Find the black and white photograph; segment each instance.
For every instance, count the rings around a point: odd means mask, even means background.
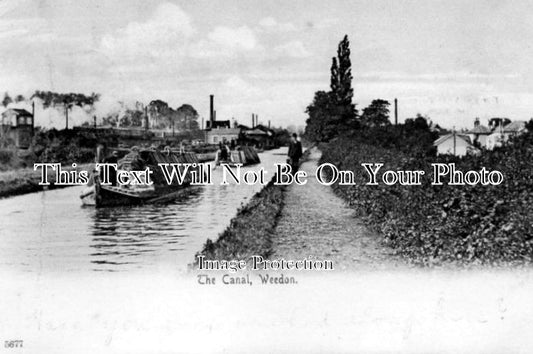
[[[533,353],[533,348],[533,234],[533,1],[481,0],[282,0],[0,0],[0,353],[126,353]]]

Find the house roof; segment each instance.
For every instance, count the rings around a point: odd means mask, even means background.
[[[481,125],[477,125],[472,129],[467,132],[467,133],[472,134],[487,134],[487,135],[491,134],[491,129],[488,128],[488,127]]]
[[[248,135],[269,135],[268,133],[260,129],[256,129],[258,128],[252,130],[246,131],[247,136]]]
[[[274,133],[274,131],[266,126],[259,124],[254,127],[254,129],[258,129],[263,131],[270,135],[273,135]]]
[[[444,135],[437,139],[433,144],[435,146],[437,146],[441,144],[451,138],[453,138],[454,133],[449,133],[451,134]],[[462,140],[468,144],[469,145],[471,145],[470,139],[466,136],[459,134],[456,133],[456,139],[458,139]]]
[[[525,129],[525,125],[527,124],[523,121],[514,121],[509,124],[503,127],[503,132],[506,133],[512,133],[519,132]]]
[[[239,134],[241,130],[238,128],[219,128],[217,129],[213,129],[207,132],[207,134],[212,135],[237,135]]]
[[[27,116],[31,117],[32,115],[31,113],[24,109],[13,108],[9,108],[2,113],[4,115],[7,113],[13,113],[17,115],[18,116]]]

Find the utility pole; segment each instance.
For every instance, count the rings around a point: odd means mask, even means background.
[[[65,104],[65,108],[66,122],[66,128],[64,129],[68,130],[68,104]]]
[[[149,129],[149,125],[148,110],[147,106],[146,105],[144,108],[144,114],[145,126],[145,130],[148,130]]]
[[[395,117],[395,125],[398,125],[398,102],[397,98],[394,99]]]
[[[32,101],[32,123],[31,132],[32,138],[34,135],[35,119],[35,101]]]

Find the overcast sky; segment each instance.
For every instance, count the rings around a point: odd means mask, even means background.
[[[236,118],[240,123],[250,123],[252,111],[258,114],[261,122],[271,120],[274,125],[305,124],[305,107],[312,101],[314,91],[328,89],[330,64],[338,43],[346,33],[350,37],[355,91],[354,99],[360,110],[374,98],[399,99],[400,121],[419,112],[444,125],[471,126],[475,117],[507,116],[513,119],[526,120],[533,116],[533,72],[531,39],[533,35],[533,1],[307,1],[267,0],[174,1],[120,0],[98,1],[0,0],[0,90],[26,94],[38,89],[65,92],[101,93],[105,101],[162,99],[174,107],[187,103],[192,104],[203,117],[208,117],[209,94],[214,94],[218,120]]]

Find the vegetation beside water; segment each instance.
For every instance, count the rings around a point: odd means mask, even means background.
[[[41,191],[45,188],[39,184],[41,177],[41,170],[35,171],[32,168],[21,169],[8,171],[0,171],[0,198],[1,198]],[[55,172],[48,168],[48,179],[52,184],[46,188],[52,189],[61,187],[55,185],[52,183],[55,179]],[[85,170],[90,172],[93,165],[91,164],[83,164],[77,166],[75,170],[80,171]],[[72,167],[65,167],[64,170],[72,170]]]

